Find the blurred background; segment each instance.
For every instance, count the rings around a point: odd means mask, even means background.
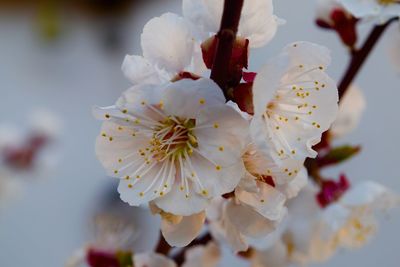
[[[72,0],[68,1],[44,0],[0,0],[0,126],[9,125],[25,133],[30,132],[29,123],[37,110],[46,110],[58,117],[57,126],[59,130],[50,150],[50,162],[46,162],[46,172],[23,176],[24,186],[18,190],[14,200],[0,208],[0,267],[52,267],[63,266],[67,259],[92,236],[89,227],[90,218],[116,200],[112,198],[116,191],[116,182],[107,176],[94,155],[94,143],[101,124],[92,117],[91,108],[95,105],[106,106],[114,103],[120,94],[130,85],[119,69],[125,54],[140,54],[140,33],[145,23],[153,17],[169,11],[181,14],[181,0]],[[363,149],[360,155],[334,169],[328,170],[328,174],[335,178],[344,171],[352,182],[370,179],[378,181],[400,193],[399,155],[400,147],[400,125],[398,106],[400,95],[400,76],[391,65],[387,51],[391,40],[389,31],[379,43],[358,77],[357,84],[366,94],[367,109],[357,130],[338,142],[343,143],[361,144]],[[276,36],[268,46],[252,52],[249,69],[254,72],[270,57],[276,54],[283,46],[292,41],[305,40],[325,45],[332,50],[333,62],[328,72],[338,80],[341,76],[348,61],[347,52],[333,32],[322,31],[315,26],[315,0],[275,0],[275,14],[288,22],[280,27]],[[400,212],[396,210],[382,222],[377,236],[366,246],[359,250],[342,252],[322,266],[330,266],[397,267],[400,259],[397,249],[399,243]],[[150,248],[158,238],[158,232],[146,220],[157,221],[144,210],[128,208],[129,212],[136,212],[136,224],[142,233],[138,238],[138,250]],[[220,266],[232,266],[232,260],[228,255]],[[367,33],[371,25],[361,25],[362,37]]]

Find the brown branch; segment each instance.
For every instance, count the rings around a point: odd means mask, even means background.
[[[396,17],[389,20],[384,24],[375,26],[367,38],[362,47],[358,50],[353,52],[352,55],[351,61],[338,87],[339,95],[339,99],[341,99],[359,72],[363,64],[374,47],[387,27],[393,22],[398,20],[400,18]]]
[[[210,77],[213,80],[218,84],[223,91],[226,98],[229,99],[228,87],[229,73],[229,64],[232,54],[233,45],[235,41],[244,0],[225,0],[223,12],[221,22],[220,29],[217,35],[217,46]]]
[[[339,101],[340,101],[355,78],[361,69],[366,60],[374,47],[375,46],[386,29],[391,23],[398,20],[400,18],[396,17],[389,20],[385,24],[379,25],[374,27],[361,48],[362,49],[356,50],[352,50],[351,55],[351,60],[345,73],[338,87],[339,97]],[[307,169],[308,173],[311,177],[317,184],[322,184],[323,178],[320,174],[318,165],[315,158],[307,158],[305,162],[305,166]],[[326,143],[329,147],[329,134],[327,131],[323,136],[321,142]],[[314,149],[318,150],[318,144]]]

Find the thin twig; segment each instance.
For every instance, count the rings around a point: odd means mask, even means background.
[[[398,20],[400,18],[396,17],[389,20],[384,24],[375,26],[367,38],[363,45],[361,49],[352,53],[351,61],[338,87],[339,95],[339,99],[341,99],[359,72],[365,61],[368,57],[370,53],[388,26],[393,22]]]

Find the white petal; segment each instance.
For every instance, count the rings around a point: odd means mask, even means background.
[[[122,64],[121,68],[126,78],[134,84],[140,84],[138,83],[147,84],[160,84],[169,80],[168,75],[163,74],[161,70],[159,70],[150,62],[146,59],[140,56],[134,55],[126,55]]]
[[[172,13],[166,13],[161,16],[154,18],[145,25],[141,37],[141,44],[143,52],[143,56],[154,64],[155,64],[171,73],[177,73],[184,70],[191,62],[194,48],[194,41],[190,33],[186,22],[180,17]]]
[[[343,205],[349,207],[370,207],[374,209],[386,209],[390,208],[399,203],[399,197],[382,185],[372,181],[366,181],[353,186],[341,197],[340,202]]]
[[[351,86],[341,100],[339,107],[338,115],[331,128],[330,131],[336,139],[344,136],[356,129],[358,125],[362,115],[365,109],[366,103],[365,98],[363,92],[359,88],[355,86]]]
[[[274,246],[267,250],[261,251],[256,250],[254,255],[251,260],[251,267],[285,267],[289,266],[289,258],[287,246],[280,240],[278,240],[275,244]]]
[[[134,254],[134,266],[137,267],[176,267],[176,264],[170,259],[163,255],[154,253],[137,253],[139,254]]]
[[[184,79],[170,84],[162,91],[161,100],[163,101],[166,114],[177,116],[183,118],[196,118],[200,110],[209,108],[211,106],[225,104],[225,99],[221,90],[216,83],[209,79],[203,78],[198,80]]]
[[[246,241],[244,236],[240,233],[236,227],[226,219],[221,221],[211,222],[209,225],[211,233],[214,239],[221,243],[227,243],[232,248],[235,253],[242,251],[246,251],[248,249],[248,245]]]
[[[266,154],[270,154],[276,159],[292,158],[303,161],[305,157],[315,157],[316,153],[311,147],[319,142],[322,133],[328,129],[336,116],[338,105],[338,94],[335,82],[323,72],[330,60],[329,53],[326,48],[314,44],[303,42],[298,42],[286,47],[283,53],[265,66],[257,75],[253,89],[253,99],[255,112],[250,129],[253,139],[259,148]]]
[[[237,187],[248,192],[250,192],[257,193],[259,189],[258,190],[256,179],[256,177],[252,176],[247,170],[244,176],[240,181]]]
[[[238,35],[244,38],[249,39],[250,43],[250,47],[259,47],[265,45],[275,34],[277,27],[277,19],[273,14],[272,0],[254,0],[252,1],[245,1],[242,12],[239,26]],[[219,29],[222,15],[224,1],[220,0],[183,0],[183,12],[184,16],[192,25],[196,34],[203,40],[213,34],[217,33]]]
[[[245,171],[242,161],[240,159],[230,165],[226,166],[222,165],[218,165],[219,163],[210,162],[206,157],[202,156],[195,152],[191,157],[194,174],[192,178],[196,185],[196,191],[200,194],[204,190],[206,197],[211,197],[221,195],[227,193],[232,192],[239,182]]]
[[[343,9],[342,5],[337,1],[339,0],[317,0],[317,4],[316,13],[317,18],[322,20],[325,22],[332,23],[331,19],[331,15],[332,13],[335,9],[339,9],[343,10]]]
[[[294,179],[286,184],[282,185],[277,185],[277,189],[286,195],[287,198],[293,198],[297,196],[300,191],[301,190],[307,185],[308,181],[308,175],[307,171],[303,166],[299,172]]]
[[[250,47],[254,48],[263,46],[269,42],[274,36],[277,30],[278,22],[279,20],[273,14],[273,7],[272,0],[255,0],[251,1],[244,1],[244,4],[242,12],[239,26],[238,35],[247,39],[251,42],[249,43]]]
[[[204,211],[197,214],[194,214],[190,216],[184,216],[181,221],[177,224],[173,224],[165,220],[162,220],[161,231],[166,240],[171,246],[182,247],[186,246],[193,240],[198,236],[203,226],[205,219],[205,213]]]
[[[222,165],[229,165],[238,160],[241,156],[246,144],[247,146],[249,131],[249,123],[238,112],[228,105],[218,105],[220,106],[210,107],[206,109],[202,109],[199,113],[196,119],[196,128],[194,129],[194,133],[198,140],[199,145],[198,149],[205,155],[214,160],[222,158],[227,162]]]
[[[165,211],[173,214],[185,216],[189,216],[200,212],[204,210],[207,205],[209,200],[203,196],[195,192],[191,181],[188,181],[188,186],[190,188],[186,192],[186,185],[184,190],[179,189],[181,185],[180,180],[177,179],[175,183],[172,187],[170,192],[162,197],[155,199],[155,202],[158,207]]]
[[[161,187],[164,194],[168,194],[171,189],[170,184],[168,188],[164,188],[162,182],[161,176],[163,172],[161,165],[162,164],[158,164],[153,167],[143,175],[142,174],[140,178],[136,178],[133,174],[130,179],[121,179],[118,187],[118,191],[122,200],[128,203],[133,206],[138,206],[146,203],[154,199],[158,198],[162,198],[159,194]]]
[[[206,246],[196,246],[187,250],[185,254],[185,261],[182,267],[216,267],[221,258],[221,254],[219,246],[213,242],[209,242]]]
[[[257,212],[248,206],[235,204],[232,200],[226,206],[226,216],[227,220],[239,230],[243,235],[255,238],[260,238],[270,233],[276,229],[277,223],[269,220],[265,218]]]
[[[223,7],[223,1],[219,0],[183,0],[183,16],[193,25],[191,25],[196,35],[200,37],[203,40],[210,36],[210,33],[216,33],[219,29],[220,24],[222,15]]]
[[[273,187],[263,182],[258,182],[257,185],[259,189],[259,192],[255,193],[245,191],[238,187],[235,191],[235,196],[240,202],[253,208],[260,214],[266,218],[270,220],[276,221],[280,221],[286,213],[286,209],[284,206],[286,200],[285,196]]]

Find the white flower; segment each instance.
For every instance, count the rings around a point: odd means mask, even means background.
[[[351,13],[358,18],[378,18],[378,23],[383,23],[387,21],[387,20],[391,18],[400,16],[400,2],[397,0],[339,0],[340,3]]]
[[[279,21],[273,14],[273,7],[272,0],[255,0],[251,1],[244,1],[244,4],[239,25],[238,36],[250,40],[250,47],[260,47],[266,44],[272,39],[276,32]],[[222,15],[224,0],[183,0],[183,13],[185,18],[192,23],[196,33],[203,40],[217,33],[219,29]]]
[[[323,212],[323,221],[327,227],[327,232],[332,234],[340,245],[346,247],[351,248],[363,246],[376,231],[376,220],[373,216],[380,211],[385,211],[399,204],[399,198],[386,188],[380,184],[370,181],[366,181],[351,188],[335,203],[327,207]]]
[[[306,157],[315,157],[318,153],[311,148],[320,141],[321,134],[328,129],[336,116],[338,108],[338,92],[334,81],[324,72],[330,61],[329,51],[325,48],[312,43],[302,42],[297,42],[286,47],[281,54],[266,64],[257,75],[253,87],[254,116],[251,123],[250,131],[254,141],[258,148],[275,159],[282,159],[291,158],[303,161]]]
[[[285,243],[290,261],[300,264],[305,265],[318,262],[323,262],[329,259],[337,249],[337,245],[334,238],[326,234],[321,222],[322,211],[315,198],[318,191],[316,187],[310,184],[300,192],[300,194],[289,203],[289,215],[287,221],[288,223],[281,240]]]
[[[119,190],[122,200],[136,206],[152,201],[163,211],[177,215],[187,216],[201,212],[211,198],[234,190],[245,170],[241,158],[248,129],[248,124],[234,109],[225,104],[224,96],[218,86],[209,79],[190,80],[185,79],[163,85],[138,85],[125,92],[115,106],[96,110],[96,116],[104,121],[101,134],[98,138],[96,146],[97,156],[110,175],[120,178]]]
[[[201,54],[200,45],[193,37],[187,25],[188,23],[181,17],[172,13],[166,13],[158,17],[151,19],[144,27],[141,37],[141,44],[143,52],[143,56],[134,55],[130,56],[126,56],[122,65],[122,70],[127,78],[134,84],[144,83],[153,84],[159,84],[171,80],[180,72],[187,71],[201,74],[205,68]]]
[[[344,136],[356,129],[358,125],[362,115],[365,109],[366,101],[363,92],[356,86],[352,85],[346,92],[340,102],[338,115],[336,119],[333,123],[331,127],[330,132],[334,138],[339,138]]]
[[[213,242],[209,242],[206,246],[196,246],[187,250],[185,254],[185,261],[182,267],[216,267],[220,260],[221,256],[221,252],[219,246]]]

